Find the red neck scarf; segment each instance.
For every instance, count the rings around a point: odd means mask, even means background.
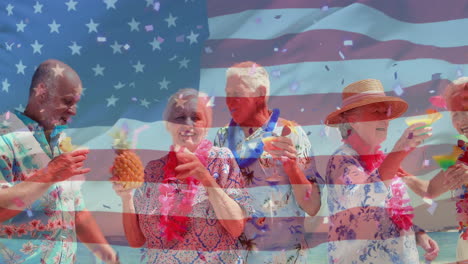
[[[355,133],[351,133],[348,138],[343,140],[343,142],[351,146],[358,154],[360,159],[360,163],[367,172],[372,172],[380,166],[383,161],[385,157],[384,153],[380,149],[380,145],[376,149],[375,154],[369,154],[373,152],[370,147],[360,136]]]

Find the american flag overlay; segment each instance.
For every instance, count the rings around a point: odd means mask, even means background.
[[[79,184],[86,209],[91,212],[112,249],[119,253],[120,263],[163,263],[156,258],[143,258],[150,246],[132,247],[126,237],[122,219],[123,204],[112,187],[110,169],[116,156],[114,132],[123,128],[129,133],[130,147],[153,172],[159,168],[151,161],[165,157],[174,141],[162,116],[171,95],[184,88],[193,88],[207,95],[207,106],[212,107],[213,119],[206,138],[211,142],[219,140],[218,130],[230,124],[231,114],[226,104],[226,71],[235,64],[251,60],[267,70],[270,82],[268,105],[270,109],[280,109],[280,117],[297,123],[310,142],[311,152],[319,177],[325,178],[331,157],[343,143],[339,130],[325,125],[327,115],[341,108],[343,88],[359,80],[368,79],[380,80],[387,95],[401,98],[408,103],[408,109],[403,115],[391,121],[381,149],[387,155],[407,128],[405,119],[426,114],[429,109],[443,115],[433,126],[433,136],[427,139],[404,159],[402,166],[407,172],[424,180],[431,180],[441,169],[432,157],[449,153],[457,142],[455,128],[443,97],[445,88],[453,81],[468,75],[468,2],[464,0],[357,0],[36,0],[0,0],[0,114],[9,116],[24,111],[28,101],[31,78],[41,62],[50,59],[60,60],[74,69],[82,81],[83,93],[77,107],[77,114],[70,120],[66,132],[74,144],[88,148],[90,152],[84,166],[91,169],[90,173],[75,179]],[[423,229],[438,243],[439,255],[432,263],[447,263],[456,261],[456,248],[459,237],[453,193],[447,192],[432,200],[408,189],[411,204],[414,208],[414,224]],[[281,211],[259,217],[252,208],[248,217],[266,222],[279,217],[290,222],[305,219],[301,229],[307,244],[300,253],[305,263],[349,263],[344,259],[328,257],[331,248],[328,234],[334,208],[329,208],[328,186],[336,183],[320,180],[321,207],[316,216],[305,216],[301,213]],[[186,261],[175,252],[173,263],[295,263],[288,248],[258,248],[265,256],[274,255],[271,259],[249,261],[243,244],[235,261],[219,256],[219,260],[210,262],[210,253],[227,250],[222,247],[199,252],[196,260]],[[102,263],[78,239],[76,263]],[[5,236],[0,222],[0,254],[9,255],[7,241],[26,238]],[[268,188],[280,192],[282,185],[249,187],[236,183],[222,188],[261,190]],[[161,251],[193,250],[188,243],[185,247],[153,246]],[[196,223],[202,225],[212,216],[194,216]],[[223,153],[227,165],[235,161],[233,155]],[[419,258],[424,264],[424,247],[419,244]],[[12,258],[9,263],[33,263],[19,258]],[[34,218],[35,212],[26,211],[25,217]],[[0,120],[0,128],[8,127],[8,122]],[[375,239],[357,235],[354,240]],[[145,214],[161,214],[146,208]],[[58,258],[55,263],[70,263]],[[28,252],[41,249],[31,246]],[[373,263],[368,259],[362,259],[362,263]],[[139,198],[144,199],[147,195],[140,193]],[[359,209],[366,210],[364,203]]]

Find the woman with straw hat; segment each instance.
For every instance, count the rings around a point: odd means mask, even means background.
[[[426,259],[433,260],[438,254],[437,243],[426,234],[412,225],[412,210],[406,190],[405,183],[417,193],[423,193],[428,184],[419,180],[415,177],[406,177],[404,182],[401,176],[411,176],[400,168],[400,164],[409,153],[431,135],[431,127],[420,128],[426,124],[418,123],[408,127],[395,145],[391,153],[384,155],[379,146],[386,139],[389,121],[402,115],[408,109],[408,104],[401,98],[386,96],[380,80],[366,79],[351,84],[342,91],[342,107],[327,116],[326,125],[339,128],[344,144],[336,150],[329,160],[326,175],[328,194],[328,205],[330,214],[329,241],[328,247],[330,263],[419,263],[417,243],[427,251]]]

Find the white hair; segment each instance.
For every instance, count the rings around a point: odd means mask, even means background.
[[[449,110],[452,108],[452,103],[454,98],[462,95],[464,89],[463,84],[468,83],[468,77],[460,77],[454,81],[449,84],[445,89],[444,96],[447,106]]]
[[[247,83],[248,86],[252,92],[256,92],[260,86],[264,86],[266,89],[266,94],[263,96],[269,96],[270,84],[269,75],[265,68],[253,62],[243,62],[230,67],[226,72],[226,78],[233,76],[239,76],[243,81]]]

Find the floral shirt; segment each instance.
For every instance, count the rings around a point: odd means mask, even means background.
[[[242,263],[242,258],[240,257],[238,240],[230,235],[228,231],[221,225],[209,200],[207,192],[203,186],[199,184],[193,203],[193,209],[189,215],[189,221],[187,225],[187,231],[183,236],[183,241],[174,240],[168,241],[162,237],[160,230],[156,228],[160,220],[161,204],[159,200],[160,193],[158,187],[163,180],[163,169],[167,160],[167,156],[160,159],[149,162],[145,170],[145,184],[135,191],[134,205],[138,216],[141,231],[146,239],[145,249],[141,261],[148,263],[225,263]],[[243,208],[248,216],[252,213],[250,198],[243,188],[244,182],[237,165],[229,149],[213,147],[209,152],[207,169],[216,180],[220,187],[236,202]],[[188,187],[181,183],[169,183],[175,188],[176,192],[182,194]],[[183,196],[179,195],[173,203],[179,204]]]
[[[247,185],[249,193],[253,200],[254,214],[247,222],[244,233],[240,239],[245,250],[248,263],[282,263],[279,259],[288,260],[284,263],[305,263],[306,259],[302,255],[302,249],[306,248],[304,229],[305,212],[299,206],[294,195],[288,176],[284,171],[281,162],[275,161],[269,153],[263,152],[257,161],[246,167],[241,169]],[[296,132],[292,132],[289,136],[292,140],[296,148],[299,165],[310,181],[318,182],[321,187],[324,182],[316,169],[311,150],[311,145],[306,134],[300,126],[295,126]],[[235,144],[238,155],[242,158],[248,158],[248,149],[263,138],[266,125],[257,129],[253,134],[246,138],[242,129],[238,126],[230,128],[224,127],[219,130],[213,144],[220,146],[229,146],[228,138],[237,138],[238,140]],[[272,132],[273,135],[281,135],[282,126],[276,125]],[[239,134],[235,137],[230,137],[229,130]],[[272,181],[270,176],[276,176],[276,180]]]
[[[68,181],[53,184],[37,201],[12,218],[0,224],[0,263],[65,263],[74,263],[76,249],[75,212],[85,208],[78,184]],[[50,146],[46,139],[43,130],[36,122],[16,111],[8,118],[4,115],[0,119],[3,125],[0,129],[0,191],[11,187],[25,180],[37,170],[45,167],[51,159],[60,154],[58,146],[59,134],[52,138]],[[23,202],[19,198],[13,201],[17,206],[21,206]]]
[[[354,264],[361,263],[420,263],[413,229],[406,231],[402,230],[393,223],[386,210],[386,201],[391,198],[391,192],[381,180],[377,170],[370,174],[365,171],[361,165],[358,154],[348,145],[343,145],[333,154],[328,163],[326,177],[328,192],[328,205],[330,217],[328,250],[329,254],[329,263],[350,263]],[[403,183],[401,179],[393,180],[392,184]],[[404,199],[410,198],[405,190]],[[363,184],[355,184],[356,181],[369,183]]]

